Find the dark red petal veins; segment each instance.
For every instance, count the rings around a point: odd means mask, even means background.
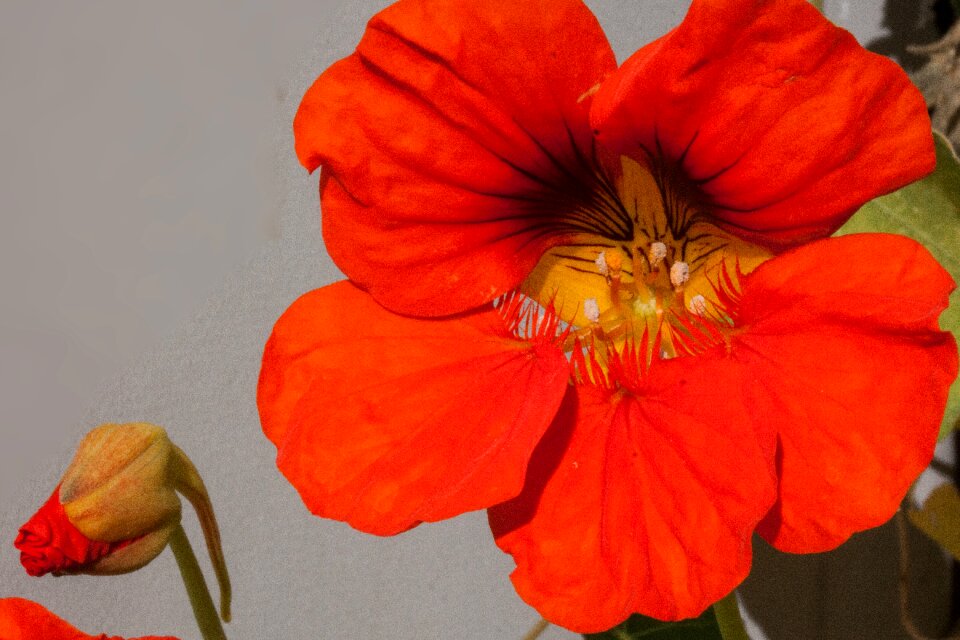
[[[557,342],[545,341],[539,322],[550,323],[549,317],[530,325],[535,331],[531,341],[516,337],[513,311],[488,306],[481,311],[445,319],[425,320],[393,315],[350,282],[341,282],[303,295],[278,321],[265,350],[258,391],[258,404],[264,433],[278,448],[278,465],[314,514],[347,522],[361,530],[382,535],[396,534],[423,521],[439,520],[504,501],[520,493],[530,454],[550,423],[568,387],[569,367]]]
[[[20,552],[21,563],[29,575],[37,577],[50,573],[56,574],[81,571],[87,566],[129,543],[131,541],[105,542],[90,540],[73,525],[68,518],[60,501],[58,487],[47,501],[20,529],[14,545]]]
[[[775,499],[772,431],[762,436],[755,433],[744,408],[722,383],[727,365],[706,365],[693,372],[680,360],[654,362],[633,394],[589,385],[577,385],[575,398],[568,398],[534,455],[522,495],[490,510],[490,523],[499,546],[513,556],[518,566],[511,577],[519,595],[549,620],[579,633],[597,632],[612,627],[634,612],[669,620],[695,616],[736,587],[750,571],[752,530]]]
[[[869,234],[823,240],[774,258],[743,279],[737,327],[723,361],[737,363],[747,375],[742,381],[742,394],[754,417],[779,431],[778,468],[780,477],[779,500],[758,530],[779,549],[792,552],[814,552],[833,548],[858,531],[882,524],[893,515],[909,486],[931,459],[951,382],[957,375],[957,349],[951,334],[939,331],[937,319],[955,283],[921,245],[900,236]]]
[[[325,71],[306,94],[294,122],[297,154],[309,170],[324,165],[321,187],[324,238],[329,252],[340,267],[383,305],[400,313],[437,317],[474,308],[516,287],[563,230],[556,225],[556,217],[593,197],[593,137],[587,120],[588,92],[616,67],[614,56],[596,20],[580,0],[489,0],[401,0],[373,18],[355,53]]]
[[[719,223],[747,240],[779,250],[832,233],[863,203],[918,179],[932,170],[936,159],[924,99],[895,62],[862,49],[848,32],[834,26],[805,0],[695,0],[680,27],[637,52],[601,87],[591,107],[591,119],[603,144],[623,154],[643,158],[651,156],[680,164],[687,178],[706,200],[707,208]]]

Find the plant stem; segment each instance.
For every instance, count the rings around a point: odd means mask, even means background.
[[[522,640],[534,640],[542,634],[550,624],[546,619],[541,618],[524,636]]]
[[[728,596],[714,604],[714,611],[723,640],[750,640],[744,626],[735,592],[731,592]]]
[[[218,615],[197,560],[182,525],[178,525],[169,539],[169,545],[174,555],[181,573],[199,629],[204,640],[227,640]]]

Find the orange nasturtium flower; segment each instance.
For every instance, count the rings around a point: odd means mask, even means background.
[[[909,485],[931,458],[950,383],[957,373],[956,345],[937,325],[954,282],[921,245],[905,238],[881,234],[828,238],[863,202],[920,178],[934,167],[933,139],[922,98],[895,63],[866,51],[803,0],[694,0],[682,25],[635,53],[620,68],[595,18],[579,0],[402,0],[373,17],[355,53],[326,70],[307,92],[294,122],[297,154],[309,171],[322,166],[320,185],[324,236],[329,253],[350,279],[301,296],[280,318],[266,346],[257,397],[263,429],[278,448],[278,465],[312,512],[381,536],[486,507],[497,544],[518,563],[511,578],[520,596],[556,624],[581,632],[607,630],[635,611],[664,620],[694,616],[735,588],[748,574],[754,530],[780,550],[822,551],[890,518]]]
[[[0,637],[4,640],[124,640],[118,636],[110,636],[102,634],[96,636],[83,633],[39,604],[22,598],[0,598]],[[145,636],[134,640],[178,640],[172,636]]]

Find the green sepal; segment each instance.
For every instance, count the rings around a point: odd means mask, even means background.
[[[868,202],[838,231],[836,235],[871,232],[893,233],[907,236],[923,244],[948,271],[960,283],[960,161],[946,138],[938,132],[934,132],[937,166],[932,174],[895,192]],[[946,410],[939,437],[943,438],[956,428],[960,419],[960,380],[955,380],[950,390]],[[950,306],[940,317],[940,328],[953,333],[960,343],[960,290],[954,290],[949,299]]]
[[[638,615],[633,615],[626,621],[608,631],[601,633],[583,635],[588,640],[722,640],[720,629],[712,607],[698,618],[672,622],[665,622]]]

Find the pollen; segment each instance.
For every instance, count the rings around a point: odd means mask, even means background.
[[[606,258],[606,252],[602,251],[597,255],[597,258],[595,260],[595,264],[600,275],[606,276],[609,275],[609,269],[608,264]]]
[[[667,245],[662,242],[654,242],[650,244],[649,257],[651,268],[656,269],[665,259],[667,255]]]
[[[598,324],[600,319],[600,310],[596,299],[592,298],[588,298],[584,300],[583,307],[584,314],[590,323],[594,324]]]
[[[688,304],[689,311],[695,315],[699,316],[703,316],[706,314],[707,310],[706,300],[704,296],[698,294],[691,298]]]
[[[688,281],[690,277],[690,271],[689,266],[686,262],[678,261],[672,264],[670,270],[670,280],[674,288],[678,289],[684,286]]]

